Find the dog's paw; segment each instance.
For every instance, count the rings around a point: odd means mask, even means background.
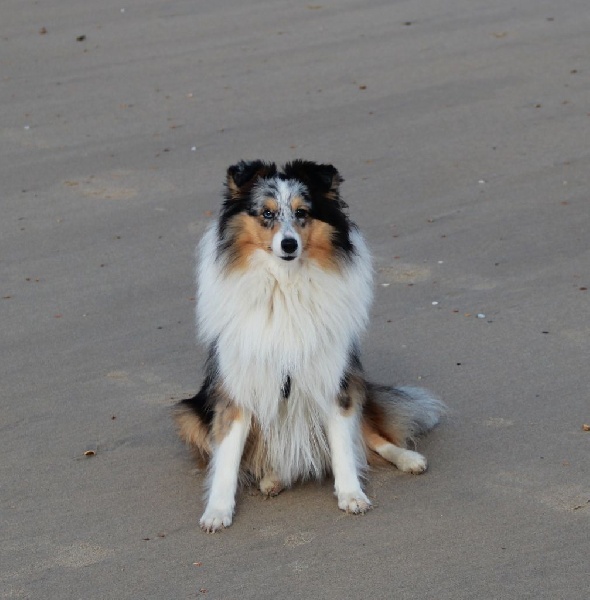
[[[259,484],[259,488],[262,494],[269,497],[273,496],[277,496],[284,488],[283,484],[278,480],[269,476],[265,476],[260,480]]]
[[[396,459],[395,463],[398,469],[405,473],[420,474],[427,470],[427,461],[425,457],[419,453],[411,450],[404,449]]]
[[[371,502],[363,492],[359,490],[359,491],[351,493],[342,493],[338,494],[338,507],[345,512],[355,514],[361,514],[366,512],[372,508]]]
[[[199,522],[200,525],[203,530],[208,533],[213,533],[222,529],[228,527],[232,524],[232,512],[224,510],[209,508],[208,507],[202,516]]]

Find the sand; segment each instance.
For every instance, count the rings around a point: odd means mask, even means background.
[[[590,105],[587,0],[554,2],[461,0],[286,2],[103,1],[99,2],[4,0],[0,9],[0,172],[2,187],[0,230],[1,391],[0,454],[1,509],[0,598],[86,599],[431,599],[584,598],[588,591],[588,542],[590,529],[589,422],[590,205],[588,196]],[[418,446],[429,457],[429,472],[417,477],[386,469],[371,473],[366,487],[376,509],[359,518],[338,512],[331,482],[298,486],[269,501],[247,488],[240,493],[234,526],[217,535],[199,531],[203,478],[176,437],[169,413],[174,401],[193,393],[202,379],[204,352],[194,338],[194,246],[218,206],[226,167],[240,159],[259,158],[280,162],[299,157],[335,164],[346,179],[342,192],[374,253],[376,278],[371,327],[364,341],[364,364],[372,380],[428,386],[452,408],[449,418]]]

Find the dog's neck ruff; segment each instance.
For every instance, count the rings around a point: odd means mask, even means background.
[[[338,392],[351,350],[366,326],[372,295],[372,271],[369,253],[360,233],[354,228],[350,231],[355,250],[348,262],[343,262],[340,272],[323,270],[314,262],[303,258],[288,263],[260,249],[253,253],[248,269],[229,272],[217,255],[217,229],[213,225],[205,235],[199,247],[197,318],[200,336],[206,343],[215,345],[221,381],[234,402],[252,413],[263,429],[269,429],[281,416],[280,403],[298,403],[324,421]],[[291,381],[290,397],[285,401],[282,392],[287,376]]]

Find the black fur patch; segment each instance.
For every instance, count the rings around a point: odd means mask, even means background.
[[[340,382],[340,388],[337,399],[339,405],[342,410],[346,411],[350,409],[352,405],[352,399],[350,393],[351,380],[356,376],[357,378],[362,376],[363,371],[360,359],[360,352],[358,346],[354,345],[351,349],[349,354],[347,370],[342,376]]]
[[[261,177],[273,177],[276,173],[276,165],[273,163],[266,163],[260,160],[242,161],[229,167],[227,172],[228,180],[228,187],[230,180],[234,187],[238,189],[240,193],[249,192],[255,181]]]
[[[193,412],[197,414],[201,421],[209,428],[211,424],[214,416],[214,411],[211,405],[211,382],[207,377],[200,390],[196,395],[191,398],[182,400],[179,404],[190,407]]]
[[[363,368],[362,363],[360,357],[360,349],[357,344],[354,344],[350,352],[349,357],[348,368],[359,373],[359,374],[363,372]]]
[[[345,393],[348,389],[350,381],[350,377],[349,373],[347,373],[341,378],[340,383],[340,391]]]
[[[352,404],[352,401],[349,394],[348,394],[346,390],[341,390],[339,394],[338,395],[338,403],[341,409],[345,411],[349,410]]]
[[[206,374],[205,379],[198,393],[191,398],[182,400],[179,404],[187,406],[198,415],[202,422],[208,427],[210,427],[215,413],[215,383],[217,376],[218,369],[217,364],[217,356],[214,344],[210,349],[208,358],[206,364]]]
[[[288,374],[282,386],[281,391],[282,396],[285,400],[289,398],[291,391],[291,378]]]

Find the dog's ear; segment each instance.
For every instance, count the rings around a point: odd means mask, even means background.
[[[242,161],[229,167],[227,171],[227,179],[226,183],[230,199],[239,199],[249,192],[258,179],[267,177],[271,177],[276,174],[277,170],[275,163],[266,163],[260,160],[253,161]]]
[[[296,179],[302,181],[308,188],[312,195],[318,193],[330,200],[339,200],[339,186],[344,180],[334,166],[330,164],[318,164],[314,162],[301,160],[298,159],[286,164],[283,170],[287,177]]]

